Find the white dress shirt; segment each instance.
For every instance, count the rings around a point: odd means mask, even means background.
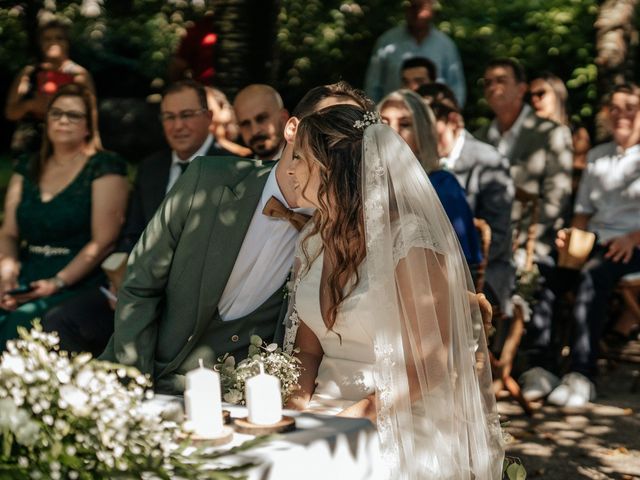
[[[617,146],[614,141],[596,147],[590,150],[587,157],[587,165],[580,182],[574,209],[574,213],[590,215],[588,229],[598,235],[598,242],[603,243],[615,237],[640,230],[640,145],[636,145],[624,150]]]
[[[527,104],[524,104],[520,113],[516,120],[509,130],[502,133],[501,134],[499,129],[497,119],[494,119],[491,123],[487,136],[490,143],[495,146],[498,151],[505,157],[510,158],[510,154],[514,147],[525,119],[531,111],[531,107]]]
[[[465,138],[467,134],[466,130],[464,128],[456,139],[453,147],[449,155],[445,157],[441,157],[440,162],[441,166],[446,169],[452,171],[455,169],[455,165],[460,156],[465,142]]]
[[[172,163],[170,169],[166,192],[168,192],[178,179],[182,173],[181,163],[189,163],[198,156],[204,156],[206,155],[214,140],[213,136],[210,133],[200,148],[191,156],[185,160],[181,160],[178,156],[176,152],[172,150]]]
[[[277,289],[282,287],[292,267],[296,242],[299,233],[288,221],[267,216],[261,213],[267,202],[273,196],[289,208],[276,180],[276,168],[272,168],[255,211],[232,271],[218,305],[218,309],[223,320],[228,321],[246,316],[265,302]],[[312,214],[311,209],[292,209],[299,213]]]

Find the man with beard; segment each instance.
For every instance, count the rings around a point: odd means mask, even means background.
[[[255,154],[255,158],[265,161],[276,160],[280,158],[285,142],[283,134],[285,124],[289,117],[289,113],[283,106],[282,100],[277,91],[268,85],[260,84],[253,84],[246,87],[237,94],[234,103],[234,108],[243,141]]]

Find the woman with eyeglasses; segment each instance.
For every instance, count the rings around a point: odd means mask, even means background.
[[[571,130],[574,150],[573,171],[573,191],[575,196],[581,175],[586,165],[586,155],[591,146],[589,134],[585,128],[579,124],[571,122],[567,110],[568,93],[564,83],[560,78],[549,72],[544,72],[534,78],[530,83],[529,91],[532,105],[537,115],[543,118],[549,119],[559,124],[568,126]]]
[[[54,305],[101,281],[99,264],[114,246],[124,219],[128,193],[127,170],[125,161],[116,154],[102,150],[97,129],[95,99],[87,87],[71,84],[60,88],[52,97],[45,115],[45,129],[40,154],[32,157],[25,155],[20,159],[10,180],[5,198],[4,219],[0,232],[0,350],[4,349],[6,340],[16,337],[18,326],[28,327],[33,319],[39,317]]]
[[[94,93],[93,82],[90,73],[83,67],[69,59],[70,42],[68,26],[58,20],[50,20],[39,27],[37,36],[40,49],[40,61],[33,65],[27,65],[15,78],[8,94],[5,111],[8,120],[19,122],[13,136],[11,148],[16,155],[26,152],[35,152],[40,144],[42,133],[42,125],[46,109],[53,94],[63,85],[74,83],[86,86]]]

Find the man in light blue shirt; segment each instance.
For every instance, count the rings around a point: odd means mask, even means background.
[[[365,78],[365,91],[376,103],[391,91],[401,88],[401,66],[404,60],[414,57],[426,57],[435,63],[439,76],[437,80],[446,84],[453,90],[460,105],[464,105],[466,97],[466,88],[463,67],[456,45],[448,36],[440,31],[432,25],[434,0],[411,0],[406,8],[406,23],[391,29],[384,33],[377,41],[374,47]]]

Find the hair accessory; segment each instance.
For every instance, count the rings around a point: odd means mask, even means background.
[[[362,120],[357,120],[353,123],[355,128],[363,130],[367,127],[374,124],[381,123],[381,119],[379,113],[376,111],[368,111],[364,113]]]

